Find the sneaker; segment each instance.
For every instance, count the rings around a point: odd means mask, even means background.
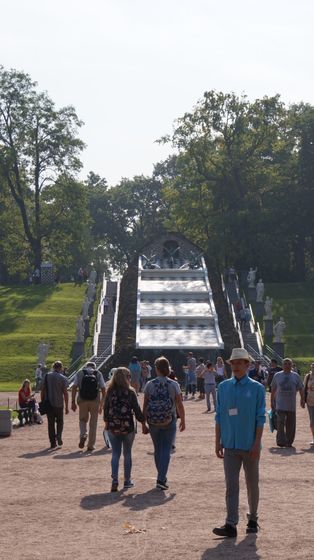
[[[253,533],[257,533],[258,531],[259,526],[257,522],[257,521],[250,519],[248,522],[246,530],[247,535],[248,534]]]
[[[62,446],[63,444],[63,442],[61,438],[58,438],[58,446]]]
[[[91,452],[95,450],[96,449],[95,446],[88,446],[87,449],[87,451]]]
[[[225,524],[225,525],[221,527],[217,527],[213,529],[213,533],[216,535],[223,537],[233,538],[237,537],[237,529],[236,527],[229,524]]]
[[[132,480],[128,480],[130,481],[125,481],[124,484],[124,489],[126,489],[134,487],[134,484]]]
[[[163,482],[158,480],[157,479],[156,488],[162,489],[160,490],[165,490],[169,489],[169,486],[166,481]]]
[[[118,490],[118,482],[117,480],[113,480],[112,483],[111,488],[111,492],[117,492]]]
[[[55,449],[57,446],[56,442],[52,443],[51,442],[50,449]]]
[[[83,449],[85,445],[86,439],[86,437],[81,437],[79,443],[78,447],[81,449]]]

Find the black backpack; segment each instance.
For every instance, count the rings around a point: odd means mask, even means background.
[[[80,398],[83,400],[95,400],[98,396],[98,385],[97,370],[83,369],[83,376],[79,393]]]

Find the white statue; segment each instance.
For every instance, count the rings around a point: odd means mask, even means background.
[[[84,342],[84,338],[85,328],[84,321],[82,316],[79,316],[76,323],[76,341],[79,342]]]
[[[89,319],[89,315],[88,314],[89,308],[91,301],[88,297],[86,297],[83,303],[82,308],[82,316],[84,320],[88,320]]]
[[[40,342],[38,346],[38,359],[37,361],[43,365],[45,365],[47,356],[48,354],[50,344],[48,343]]]
[[[89,280],[87,291],[87,297],[91,299],[92,300],[94,299],[96,291],[96,287],[94,282],[90,282]]]
[[[257,269],[257,267],[254,271],[252,267],[251,267],[248,273],[247,277],[248,287],[250,288],[254,288],[255,286],[255,281]]]
[[[93,268],[90,273],[89,277],[89,281],[95,284],[97,276],[97,273],[95,269]]]
[[[263,301],[265,288],[264,290],[264,284],[261,278],[259,280],[256,286],[256,302],[262,303]]]
[[[272,320],[272,307],[273,299],[268,296],[266,296],[266,299],[264,307],[265,311],[265,319],[270,320]]]
[[[274,337],[274,342],[282,343],[283,332],[286,327],[283,317],[280,317],[280,319],[273,329]]]

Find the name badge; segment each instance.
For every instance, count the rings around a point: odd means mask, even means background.
[[[234,416],[238,415],[238,409],[236,408],[232,408],[230,409],[229,410],[229,416]]]

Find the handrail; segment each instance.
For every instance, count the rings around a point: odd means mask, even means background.
[[[247,345],[247,349],[251,357],[255,358],[255,360],[257,359],[263,363],[264,364],[268,366],[270,362],[269,358],[263,354],[261,354],[254,349],[253,347],[248,344]]]
[[[120,292],[120,280],[121,279],[117,278],[117,284],[116,301],[114,313],[114,319],[112,337],[112,346],[111,344],[112,351],[112,355],[115,351],[116,335],[117,328],[118,312],[119,308]]]
[[[100,302],[98,303],[97,312],[97,316],[94,327],[93,344],[93,351],[96,355],[98,347],[98,341],[102,316],[102,307],[101,303],[106,293],[107,280],[105,274],[103,274],[103,278],[101,291],[100,296]]]
[[[260,327],[259,322],[256,323],[257,331],[257,340],[260,352],[262,353],[263,348],[264,344],[264,342]]]
[[[281,365],[283,362],[283,357],[281,356],[274,350],[268,345],[265,345],[265,347],[266,353],[270,354],[270,356],[274,357]]]
[[[106,360],[101,361],[102,358],[105,358],[105,354],[110,350],[111,350],[111,345],[109,345],[102,353],[100,356],[93,355],[88,359],[86,360],[82,366],[75,371],[70,374],[71,375],[67,377],[69,384],[72,382],[76,373],[84,368],[88,362],[93,361],[95,362],[97,367],[97,361],[99,364],[99,358],[100,360],[100,365],[102,365]],[[106,359],[110,357],[111,354],[109,353],[110,354],[106,356]]]

